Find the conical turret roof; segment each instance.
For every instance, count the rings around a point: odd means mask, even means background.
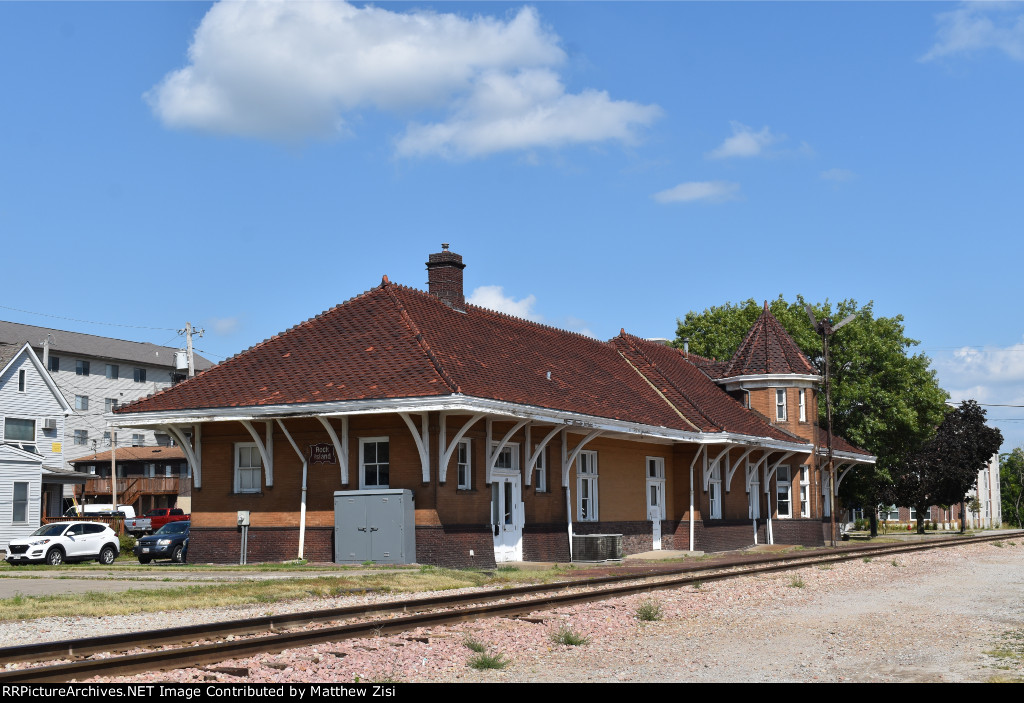
[[[724,378],[739,376],[778,374],[803,375],[817,376],[818,372],[777,319],[771,314],[766,300],[763,312],[756,321],[731,359],[717,377]]]

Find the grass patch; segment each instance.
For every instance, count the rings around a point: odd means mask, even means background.
[[[992,545],[999,548],[1003,548],[1005,546],[1003,542],[1001,541],[996,541],[992,542]]]
[[[551,639],[554,643],[569,646],[577,646],[589,644],[590,638],[575,632],[568,624],[562,624],[557,631],[551,633]]]
[[[800,575],[792,575],[790,582],[790,587],[799,588],[803,588],[807,585]]]
[[[494,669],[503,669],[510,663],[509,659],[500,653],[492,655],[485,652],[482,652],[477,654],[469,660],[468,664],[471,668],[479,670]]]
[[[497,567],[496,571],[500,573],[510,573],[519,572],[520,570],[519,566],[509,565],[503,565]]]
[[[701,590],[703,585],[702,581],[697,580],[699,581],[695,581],[692,585],[695,590]]]
[[[818,569],[824,571],[832,570],[834,565],[830,564],[820,564],[819,566],[818,564]]]
[[[471,637],[467,637],[463,643],[467,648],[474,652],[483,654],[486,650],[486,646],[477,640]]]
[[[873,561],[872,557],[868,556],[863,558],[863,562],[866,563],[870,563]]]
[[[902,566],[898,560],[897,559],[893,559],[891,563],[892,566],[897,568]]]
[[[636,613],[637,618],[642,621],[657,621],[663,618],[662,609],[660,603],[652,599],[647,599],[638,606]]]

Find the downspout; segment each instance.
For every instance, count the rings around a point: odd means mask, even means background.
[[[563,476],[563,483],[566,494],[567,528],[570,563],[573,561],[573,528],[571,514],[571,482],[568,476],[568,468],[566,465],[568,459],[567,446],[567,430],[563,428],[560,435],[561,443],[561,453],[562,459],[561,464]]]
[[[694,467],[698,459],[702,453],[706,454],[707,445],[701,445],[690,464],[689,478],[690,484],[689,515],[689,551],[695,551],[695,534],[694,501]]]
[[[291,445],[302,461],[302,477],[299,533],[298,552],[297,559],[304,559],[304,541],[306,522],[307,473],[308,465],[308,461],[301,451],[284,425],[281,420],[277,420],[278,424]]]
[[[768,463],[766,460],[764,470],[764,488],[766,499],[767,514],[766,519],[767,544],[774,544],[774,540],[772,522],[772,506],[771,499],[770,478],[768,472]]]

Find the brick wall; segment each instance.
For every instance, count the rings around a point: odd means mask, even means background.
[[[241,532],[236,528],[203,528],[191,527],[187,561],[194,563],[239,563],[241,547]],[[267,528],[249,527],[247,561],[251,563],[264,562],[278,562],[296,559],[298,555],[299,531],[295,528]],[[304,548],[304,555],[307,560],[319,562],[333,562],[333,528],[314,528],[306,528]]]
[[[623,554],[636,554],[653,550],[653,541],[652,526],[650,521],[603,521],[599,522],[574,523],[573,528],[574,534],[623,534]],[[671,520],[662,520],[662,549],[686,549],[688,544],[688,532],[681,542],[677,538],[679,521]],[[682,544],[677,548],[676,544]]]
[[[418,563],[457,568],[469,567],[492,568],[496,567],[493,536],[488,525],[448,525],[444,526],[416,526],[416,554]]]
[[[550,524],[529,524],[525,526],[523,537],[523,557],[525,561],[554,562],[569,562],[569,552],[567,524],[552,523]]]
[[[829,527],[826,522],[822,530],[823,521],[815,519],[791,519],[789,520],[773,520],[772,524],[775,544],[792,544],[810,547],[819,547],[824,546]]]

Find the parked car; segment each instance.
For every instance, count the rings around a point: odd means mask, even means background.
[[[190,528],[190,521],[169,522],[159,529],[156,533],[142,537],[137,541],[134,552],[141,564],[146,564],[155,559],[169,559],[176,563],[184,563],[187,558],[187,552]]]
[[[141,535],[155,533],[166,524],[178,521],[189,521],[191,516],[179,508],[157,508],[147,512],[141,517],[133,517],[125,520],[125,530],[134,535]]]
[[[85,561],[94,559],[105,565],[113,564],[119,553],[120,546],[117,534],[107,525],[94,522],[75,522],[54,523],[43,525],[28,537],[12,539],[6,549],[6,561],[13,565],[37,562],[41,562],[56,566],[66,562]]]

